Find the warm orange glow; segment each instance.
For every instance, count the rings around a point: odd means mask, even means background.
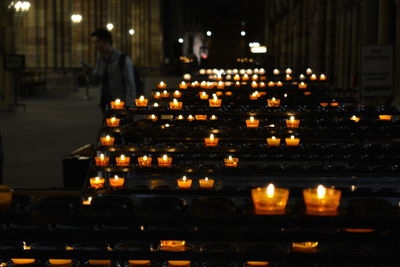
[[[170,95],[168,91],[167,90],[163,90],[161,94],[162,97],[164,98],[168,98]]]
[[[179,189],[190,189],[192,184],[192,179],[189,179],[185,176],[184,175],[181,179],[177,179],[177,184]]]
[[[143,94],[142,96],[141,96],[137,99],[135,99],[135,105],[138,107],[146,107],[148,104],[148,99],[144,98]]]
[[[100,139],[101,145],[106,146],[110,146],[114,144],[114,142],[115,138],[110,136],[111,135],[107,135],[104,137],[100,137]]]
[[[116,99],[115,101],[111,101],[110,104],[112,109],[123,109],[124,107],[124,101],[119,100],[121,99]]]
[[[160,243],[160,250],[173,252],[184,251],[186,250],[186,242],[182,240],[161,240]]]
[[[305,82],[301,82],[298,84],[298,88],[302,89],[306,89],[307,88],[307,84]]]
[[[120,188],[124,186],[125,179],[123,177],[119,177],[118,175],[113,176],[115,177],[109,178],[109,182],[111,186],[111,187],[116,188]]]
[[[180,91],[179,90],[175,90],[173,94],[174,97],[177,98],[181,98],[182,95]]]
[[[61,267],[61,265],[64,267],[72,266],[72,260],[70,259],[49,259],[49,263],[53,266],[59,266]]]
[[[323,74],[321,74],[319,78],[321,80],[326,80],[327,79],[325,75]]]
[[[306,213],[310,215],[327,216],[333,216],[337,214],[337,210],[340,204],[341,191],[336,189],[330,188],[325,188],[324,186],[320,185],[316,188],[303,189],[303,195],[306,206]]]
[[[162,81],[158,84],[157,88],[162,89],[166,89],[167,85],[164,81]]]
[[[354,115],[349,119],[357,123],[358,122],[360,121],[360,118],[355,115]]]
[[[217,116],[213,115],[211,117],[210,115],[210,120],[217,120],[218,119]]]
[[[247,261],[246,264],[249,267],[262,266],[266,267],[269,266],[269,262],[265,261]]]
[[[115,160],[116,158],[116,165],[119,166],[124,166],[124,167],[129,165],[130,161],[130,157],[127,157],[123,154],[121,154],[120,157],[116,157]]]
[[[130,267],[139,266],[137,267],[142,266],[151,266],[151,261],[149,260],[128,260],[128,263]]]
[[[272,99],[267,99],[267,103],[269,107],[279,107],[280,105],[280,99],[276,99],[275,97],[270,98]]]
[[[292,242],[292,251],[294,252],[311,253],[316,253],[318,248],[318,242]]]
[[[275,85],[276,84],[272,81],[269,81],[267,85],[269,86],[267,87],[274,87]]]
[[[240,81],[240,75],[239,74],[235,74],[233,78],[235,82],[236,81]]]
[[[228,156],[230,157],[224,159],[224,163],[226,167],[237,167],[237,166],[239,159],[237,158],[233,158],[232,156]]]
[[[209,99],[209,106],[212,107],[220,107],[222,102],[222,99],[218,99],[217,96],[218,95],[213,94],[213,98],[211,99]]]
[[[102,152],[100,155],[95,157],[95,162],[96,166],[98,166],[103,167],[108,165],[109,161],[109,157],[105,156]]]
[[[391,121],[390,120],[392,119],[392,115],[379,115],[379,120]]]
[[[153,96],[154,99],[161,99],[162,97],[161,93],[157,91],[157,92],[154,93]]]
[[[178,110],[182,109],[182,107],[183,103],[174,98],[172,102],[169,102],[169,106],[171,110]]]
[[[254,81],[257,81],[258,80],[258,76],[259,75],[256,74],[252,75],[251,79]]]
[[[89,260],[88,261],[89,265],[96,265],[107,266],[111,266],[111,260],[101,260],[95,259],[91,259]]]
[[[183,81],[179,84],[179,88],[182,89],[187,89],[188,88],[188,84],[184,81]]]
[[[104,187],[105,179],[102,177],[92,177],[94,178],[90,178],[90,184],[92,188],[99,189]]]
[[[290,116],[289,120],[286,120],[286,124],[287,128],[298,128],[300,123],[300,120],[296,119],[295,118],[294,116]]]
[[[246,124],[247,128],[258,128],[259,126],[259,120],[254,119],[254,118],[252,115],[250,118],[246,120]]]
[[[202,115],[199,114],[195,115],[196,120],[207,120],[207,115]]]
[[[110,117],[112,118],[107,118],[106,121],[106,125],[109,127],[118,127],[120,122],[120,119],[115,117]]]
[[[255,209],[256,214],[268,214],[273,215],[284,214],[289,195],[289,190],[282,188],[276,188],[273,184],[269,184],[267,188],[263,187],[253,188],[251,191],[252,198]]]
[[[205,189],[211,189],[214,185],[214,179],[210,179],[207,177],[206,177],[202,179],[199,179],[199,182],[200,188]]]
[[[289,146],[298,146],[300,141],[300,138],[295,138],[295,136],[293,135],[289,138],[285,138],[286,145]]]
[[[313,73],[310,77],[310,80],[314,81],[317,80],[317,76],[314,74]]]
[[[13,264],[18,265],[30,264],[34,264],[35,263],[35,259],[27,258],[13,258],[11,259]]]
[[[280,144],[281,139],[279,138],[275,138],[277,137],[273,136],[269,138],[267,138],[267,142],[268,146],[273,147],[278,147]]]
[[[265,88],[266,86],[265,82],[259,82],[259,88]]]
[[[225,85],[223,81],[219,81],[217,84],[217,89],[224,89],[225,87]]]
[[[172,158],[167,156],[165,153],[162,157],[159,157],[157,158],[159,167],[170,167],[172,162]]]
[[[285,80],[289,81],[293,79],[292,78],[290,74],[286,74],[285,79]]]
[[[280,81],[279,80],[276,84],[277,87],[282,87],[283,85],[284,84]]]
[[[207,138],[204,138],[205,146],[212,147],[214,147],[218,145],[219,138],[215,138],[214,135],[215,134],[209,134],[211,135]]]
[[[138,157],[138,162],[140,167],[151,167],[152,159],[152,157],[149,157],[145,155],[141,157]]]
[[[169,260],[168,262],[168,266],[175,267],[190,267],[191,261],[183,260]]]
[[[251,84],[251,87],[254,88],[258,88],[258,83],[255,81],[254,80]]]

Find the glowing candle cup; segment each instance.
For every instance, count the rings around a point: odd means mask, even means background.
[[[246,120],[246,124],[247,128],[258,128],[259,126],[259,120],[254,119],[254,118],[252,115],[250,118]]]
[[[116,157],[115,160],[116,160],[116,164],[117,166],[121,166],[125,167],[129,165],[130,161],[130,157],[127,157],[123,154],[121,154],[120,157]]]
[[[115,176],[109,179],[110,186],[114,188],[122,188],[124,185],[125,179],[121,177],[120,177],[117,175],[115,175]]]
[[[108,165],[109,163],[109,157],[104,155],[102,152],[100,155],[95,157],[95,162],[96,166],[98,166],[103,167]]]
[[[57,266],[62,267],[60,266],[65,267],[72,266],[72,260],[70,259],[49,259],[49,262],[51,266]]]
[[[273,136],[269,138],[267,138],[267,142],[268,146],[273,147],[278,147],[280,144],[281,139],[279,138],[275,138],[277,137]]]
[[[280,105],[280,99],[277,99],[274,97],[270,99],[267,99],[268,108],[269,107],[279,107]]]
[[[218,145],[219,138],[217,138],[213,135],[215,134],[210,134],[210,136],[205,138],[204,137],[205,146],[212,147],[214,147]]]
[[[158,162],[158,166],[161,167],[171,167],[172,162],[172,158],[167,156],[165,153],[162,157],[159,157],[157,158]]]
[[[310,253],[316,253],[318,249],[318,242],[292,242],[292,250],[293,252]]]
[[[317,188],[309,188],[303,190],[303,195],[306,207],[306,212],[308,215],[327,216],[333,216],[337,215],[337,211],[340,204],[341,192],[340,190],[331,188],[326,188],[320,184]]]
[[[120,119],[115,117],[110,117],[112,118],[108,118],[106,119],[106,123],[107,127],[118,127],[120,122]]]
[[[224,159],[224,163],[226,167],[237,167],[237,166],[239,159],[237,158],[233,158],[232,156],[228,156],[230,157]]]
[[[190,189],[192,184],[192,179],[189,179],[185,176],[184,175],[181,179],[177,179],[177,184],[179,189]]]
[[[256,214],[277,215],[284,214],[289,195],[289,190],[282,188],[276,188],[272,183],[267,187],[263,187],[253,188],[251,191],[253,204],[254,204]]]
[[[218,99],[216,95],[214,95],[212,99],[209,99],[209,106],[212,107],[220,107],[222,102],[222,99]]]
[[[182,109],[182,105],[183,103],[179,101],[176,100],[178,99],[173,99],[173,101],[171,102],[169,102],[169,106],[171,110],[178,110]]]
[[[145,155],[146,156],[138,157],[138,162],[140,167],[151,167],[152,161],[152,157],[149,157]]]
[[[107,135],[104,137],[100,137],[100,139],[101,145],[106,146],[112,146],[114,144],[115,138],[110,136],[111,135]]]
[[[124,107],[124,101],[119,100],[121,99],[116,99],[115,101],[111,101],[110,104],[112,109],[123,109]]]
[[[161,81],[157,86],[157,88],[162,89],[166,89],[167,85],[165,82]]]
[[[292,135],[290,138],[285,138],[286,145],[289,146],[294,147],[299,145],[300,139],[301,138],[296,138],[296,137]]]
[[[392,119],[392,115],[379,115],[379,120],[388,121],[390,121]]]
[[[286,124],[287,128],[298,128],[300,123],[300,120],[296,119],[295,118],[294,116],[290,116],[289,120],[286,120]]]
[[[210,179],[207,177],[206,177],[202,179],[199,179],[199,184],[201,189],[209,189],[213,188],[214,184],[214,179]]]
[[[135,105],[138,107],[146,107],[148,104],[148,99],[144,98],[143,94],[142,96],[141,96],[137,99],[135,99]]]
[[[95,189],[99,189],[104,188],[105,180],[103,177],[92,177],[94,178],[90,178],[90,183],[91,187]]]
[[[183,240],[161,240],[160,243],[160,250],[172,252],[181,252],[186,250],[186,242]]]
[[[128,263],[130,267],[149,266],[151,266],[151,261],[149,260],[128,260]]]
[[[175,267],[190,267],[191,261],[185,260],[169,260],[168,262],[168,266]]]

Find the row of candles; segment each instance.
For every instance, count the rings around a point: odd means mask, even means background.
[[[204,138],[204,142],[205,146],[210,147],[214,147],[218,145],[219,139],[213,135],[215,134],[210,134],[210,136]],[[292,135],[290,137],[284,138],[286,146],[298,146],[301,139]],[[100,137],[102,147],[103,146],[110,146],[114,145],[115,138],[110,136],[109,134],[104,137]],[[279,146],[281,142],[281,138],[274,136],[266,138],[266,143],[267,141],[268,146],[275,147]],[[115,158],[117,166],[128,166],[130,158],[123,155],[119,156]],[[96,166],[104,166],[102,165],[97,165],[101,163],[102,164],[107,162],[107,166],[109,161],[108,157],[101,158],[96,156]],[[158,160],[159,166],[163,166],[162,162],[165,155],[163,157],[159,157]],[[151,158],[147,156],[147,160],[151,160]],[[138,160],[140,159],[142,158],[138,158]],[[140,165],[140,160],[139,163]]]
[[[215,74],[219,75],[232,74],[242,74],[240,75],[249,74],[247,75],[258,74],[262,75],[266,74],[266,72],[264,68],[257,69],[259,68],[252,69],[248,68],[250,69],[218,69],[200,69],[199,72],[200,75],[206,75]],[[305,72],[308,76],[309,75],[313,74],[313,70],[311,68],[307,68]],[[293,72],[294,71],[290,68],[286,68],[284,72],[286,73],[284,74],[292,74]],[[275,68],[272,72],[274,75],[278,75],[282,72],[280,70]],[[187,76],[184,75],[184,80]]]

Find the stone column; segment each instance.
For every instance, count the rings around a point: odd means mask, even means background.
[[[394,46],[394,59],[399,59],[400,57],[400,0],[395,0],[396,8],[396,38]],[[392,104],[396,105],[400,105],[400,64],[396,64],[397,60],[394,60],[395,64],[394,76],[395,81],[394,92],[394,99],[392,103]]]
[[[352,10],[352,32],[351,37],[352,35],[351,46],[351,67],[350,74],[351,72],[350,81],[350,87],[353,87],[360,84],[358,80],[359,78],[359,73],[360,51],[360,36],[359,32],[360,27],[359,18],[360,9],[359,2],[355,1],[354,1],[351,8]]]
[[[379,0],[379,5],[378,26],[378,33],[377,40],[378,38],[378,43],[383,44],[388,43],[389,41],[389,35],[391,16],[390,7],[391,1],[389,0]]]
[[[334,52],[335,46],[335,24],[336,22],[334,14],[335,12],[335,0],[327,0],[326,11],[326,20],[325,29],[326,33],[325,38],[325,55],[326,59],[325,61],[324,70],[328,76],[330,80],[335,79],[334,75],[333,77],[334,72],[334,68],[335,60],[336,56]],[[332,82],[331,85],[332,87]]]

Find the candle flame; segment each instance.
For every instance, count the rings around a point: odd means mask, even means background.
[[[110,135],[107,135],[106,138],[107,142],[108,141],[111,139]]]
[[[120,99],[116,99],[115,102],[115,104],[118,104],[116,105],[120,104],[121,100]]]
[[[285,99],[287,96],[286,92],[284,95]]]
[[[143,160],[146,161],[147,160],[147,156],[145,156],[147,155],[143,156]]]
[[[156,101],[153,106],[156,107],[160,106],[159,105]]]
[[[275,140],[277,138],[274,136],[272,136],[271,139]]]
[[[184,116],[180,115],[179,114],[178,119],[183,119],[183,117]]]
[[[205,181],[208,181],[208,177],[205,177]]]
[[[162,81],[158,84],[161,86],[165,85],[164,84],[164,82]]]
[[[249,118],[250,122],[254,122],[254,117],[253,116],[249,116],[251,117]]]
[[[174,92],[175,95],[179,95],[180,93],[180,91],[176,90]]]
[[[275,97],[272,97],[272,101],[276,101]]]
[[[295,118],[294,116],[290,116],[290,121],[293,122],[294,122]]]
[[[111,120],[111,122],[115,122],[116,118],[117,117],[112,117]]]
[[[211,117],[212,120],[215,120],[216,118],[215,114],[214,116],[213,114]]]
[[[156,96],[160,96],[162,94],[160,92],[156,92]]]
[[[214,139],[214,134],[210,134],[210,138],[209,139],[213,141]]]
[[[319,185],[317,188],[317,198],[319,199],[323,199],[325,197],[326,193],[326,189],[323,185]]]
[[[232,157],[233,156],[229,155],[228,160],[231,161],[232,161]]]
[[[167,159],[167,155],[165,154],[164,153],[163,157],[162,157],[165,162]]]
[[[174,98],[173,101],[174,104],[176,105],[178,101],[176,101],[178,100]]]
[[[119,178],[118,174],[117,176],[116,174],[114,177],[115,180],[118,180]]]
[[[142,94],[139,99],[141,101],[145,100],[144,99],[144,96]]]
[[[97,177],[95,177],[95,181],[98,182],[100,181],[100,179],[97,175]]]
[[[295,136],[293,135],[292,134],[290,138],[293,140],[295,139]]]
[[[312,69],[311,68],[307,68],[306,71],[306,72],[309,76],[312,72]]]
[[[120,160],[125,160],[125,155],[123,154],[120,155]]]
[[[266,191],[267,195],[268,198],[272,198],[274,197],[274,193],[275,189],[274,185],[272,184],[273,183],[269,184]]]
[[[186,181],[187,179],[186,175],[185,177],[184,175],[182,178],[183,181]]]
[[[102,152],[100,155],[100,159],[103,160],[104,160],[104,154]]]
[[[153,113],[151,116],[151,119],[155,119],[156,117]]]

